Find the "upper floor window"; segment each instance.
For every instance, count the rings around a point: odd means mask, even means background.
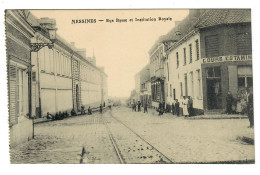
[[[186,48],[183,48],[183,55],[184,61],[184,65],[186,65]]]
[[[206,35],[205,40],[206,56],[207,58],[214,57],[219,55],[219,39],[218,35],[209,35],[211,36],[207,36]]]
[[[179,66],[179,55],[177,51],[176,53],[176,61],[177,69]]]
[[[192,63],[192,44],[189,44],[190,57],[190,63]]]
[[[196,47],[196,60],[199,60],[199,54],[200,56],[199,51],[199,44],[198,40],[195,41]]]
[[[242,55],[251,55],[252,53],[251,35],[252,34],[245,32],[247,33],[240,33],[236,34],[236,38],[237,50],[237,54]]]

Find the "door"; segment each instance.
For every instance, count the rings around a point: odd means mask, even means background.
[[[221,89],[221,80],[219,79],[207,79],[207,102],[208,110],[216,109],[220,109],[222,108],[222,104]]]

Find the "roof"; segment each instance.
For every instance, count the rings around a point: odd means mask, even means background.
[[[171,41],[177,41],[179,40],[186,35],[196,28],[204,28],[218,25],[223,24],[227,24],[244,23],[251,22],[251,10],[249,9],[194,9],[189,11],[189,15],[178,24],[165,35],[163,35],[158,39],[150,50],[149,52],[151,52],[158,47],[161,43]]]
[[[207,10],[201,18],[196,25],[197,28],[203,28],[217,25],[224,24],[243,23],[251,22],[251,10],[249,9],[215,9],[211,10]]]
[[[56,34],[56,41],[57,39],[56,43],[60,42],[63,45],[69,49],[73,51],[74,51],[74,55],[75,55],[82,61],[88,64],[94,68],[101,72],[107,76],[107,74],[102,70],[96,66],[94,65],[83,57],[83,56],[75,51],[78,50],[78,48],[73,48],[73,46],[63,38],[60,35]],[[27,10],[29,12],[28,16],[27,21],[34,29],[39,28],[40,28],[40,30],[41,34],[45,34],[46,38],[47,37],[46,32],[46,30],[42,30],[42,27],[41,29],[40,24],[38,18],[31,13]],[[54,19],[42,18],[45,20],[52,20]],[[56,21],[55,22],[56,24]]]

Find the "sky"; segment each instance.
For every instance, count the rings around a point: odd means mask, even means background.
[[[174,27],[176,21],[180,21],[188,15],[188,10],[33,10],[30,12],[38,18],[47,17],[56,19],[57,34],[59,35],[68,42],[75,42],[75,46],[78,48],[86,48],[87,56],[92,56],[94,50],[97,66],[105,67],[105,71],[108,76],[108,95],[114,97],[129,97],[131,92],[135,87],[134,75],[140,71],[143,67],[149,63],[149,54],[148,52],[160,36],[165,34]],[[72,20],[78,20],[80,19],[96,19],[96,23],[72,23]],[[135,21],[135,18],[151,18],[156,18],[156,21],[142,21],[144,22]],[[170,18],[173,20],[161,21],[158,20],[159,17],[164,18]],[[116,22],[116,19],[127,19],[127,22]],[[115,22],[107,22],[106,19],[113,20]],[[133,22],[128,21],[133,18]],[[102,22],[97,20],[105,20]]]

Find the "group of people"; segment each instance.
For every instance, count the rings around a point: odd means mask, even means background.
[[[254,123],[253,106],[253,96],[252,89],[247,89],[247,90],[246,96],[240,99],[235,99],[231,93],[230,90],[228,93],[226,97],[226,113],[228,114],[232,114],[236,113],[241,114],[247,113],[248,119],[249,119],[250,127],[254,127]]]
[[[164,103],[161,103],[160,101],[158,108],[157,107],[157,112],[161,115],[165,112],[170,112],[174,115],[178,116],[182,115],[186,117],[190,117],[193,116],[193,101],[192,97],[188,96],[184,96],[182,102],[181,100],[181,104],[178,99],[174,100],[174,104],[173,102],[172,105],[166,105],[166,109],[164,109]]]
[[[134,112],[138,111],[136,112],[141,112],[141,105],[142,105],[140,101],[136,102],[133,102],[132,105],[132,111],[136,111]],[[148,104],[146,103],[145,102],[143,106],[144,110],[144,113],[148,113]]]

